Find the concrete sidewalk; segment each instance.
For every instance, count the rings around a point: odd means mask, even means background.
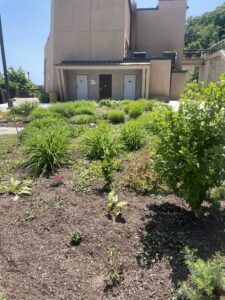
[[[16,128],[11,127],[0,127],[0,136],[3,135],[13,135],[17,134],[17,132]],[[18,129],[18,133],[19,132],[24,129],[22,128],[17,128]]]

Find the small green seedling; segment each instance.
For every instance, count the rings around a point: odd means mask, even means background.
[[[79,246],[82,241],[82,237],[80,231],[76,231],[72,234],[71,239],[71,241],[70,242],[72,246]]]
[[[30,180],[21,180],[21,181],[14,178],[11,178],[9,184],[3,185],[5,184],[0,184],[0,190],[1,190],[10,194],[15,196],[13,200],[15,201],[19,199],[19,196],[22,196],[31,195],[31,189],[29,186],[31,185],[32,181]]]
[[[125,201],[119,201],[118,196],[118,194],[114,191],[116,190],[112,190],[109,194],[108,199],[108,213],[111,214],[115,215],[117,217],[121,215],[122,215],[122,211],[124,207],[129,203]]]
[[[108,269],[108,273],[111,284],[115,286],[119,284],[121,281],[122,277],[122,267],[119,261],[119,259],[118,250],[114,247],[110,247],[108,250],[107,257],[108,255],[108,264],[109,262]]]

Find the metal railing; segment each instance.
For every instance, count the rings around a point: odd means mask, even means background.
[[[184,50],[183,54],[183,58],[186,59],[204,59],[205,55],[207,51],[208,50],[202,49],[195,49],[197,50],[193,49],[195,50]]]
[[[225,39],[221,41],[211,47],[207,49],[207,55],[213,54],[214,53],[220,50],[225,50]]]

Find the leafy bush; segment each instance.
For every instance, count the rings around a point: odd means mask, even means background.
[[[49,94],[44,91],[41,91],[39,94],[38,98],[41,104],[42,103],[49,103],[50,102],[49,98]]]
[[[118,194],[114,191],[116,190],[112,190],[109,194],[108,199],[108,213],[111,214],[115,215],[117,217],[121,215],[122,215],[122,213],[123,209],[127,206],[128,202],[124,201],[119,201],[118,196]]]
[[[117,124],[124,123],[125,121],[125,115],[124,111],[120,110],[112,110],[114,111],[110,111],[108,114],[108,117],[109,121],[113,124]]]
[[[205,261],[199,258],[195,257],[195,250],[190,250],[187,246],[184,250],[185,258],[185,262],[190,272],[189,280],[187,282],[183,282],[179,283],[180,287],[178,291],[178,296],[190,300],[204,300],[208,299],[210,300],[214,299],[218,299],[218,295],[221,295],[221,293],[225,292],[225,276],[224,278],[225,271],[222,258],[217,252],[210,260]]]
[[[27,156],[27,160],[26,165],[31,172],[35,176],[45,176],[52,175],[57,169],[61,167],[68,162],[69,135],[68,129],[65,127],[55,125],[55,127],[51,127],[47,129],[37,130],[34,135],[28,137],[25,142],[25,153]]]
[[[31,188],[29,187],[32,182],[31,180],[22,180],[22,181],[11,178],[9,183],[4,185],[2,184],[0,184],[0,191],[6,192],[10,194],[15,196],[14,199],[14,200],[18,200],[19,198],[19,196],[24,196],[31,195]]]
[[[10,114],[18,115],[20,116],[27,117],[32,111],[38,107],[38,103],[36,102],[26,102],[18,106],[14,106],[10,111]]]
[[[72,117],[69,121],[71,124],[80,125],[88,124],[92,123],[96,123],[97,121],[97,120],[96,116],[90,115],[79,115]]]
[[[146,131],[139,123],[134,121],[130,121],[122,127],[121,132],[121,139],[124,145],[127,150],[132,151],[138,150],[143,147],[146,143]]]
[[[213,83],[208,85],[204,84],[200,87],[195,83],[190,84],[182,98],[178,112],[169,111],[161,118],[157,128],[158,134],[155,150],[156,169],[172,190],[185,199],[195,213],[198,214],[201,208],[203,201],[207,199],[209,190],[220,185],[225,176],[224,172],[225,158],[225,119],[224,114],[225,100],[224,96],[225,90],[225,82],[221,80],[218,85]]]
[[[143,193],[154,192],[164,187],[159,177],[156,173],[154,169],[154,163],[150,155],[148,150],[143,150],[145,151],[138,152],[135,157],[126,164],[125,168],[121,174],[120,179],[119,185],[133,190],[139,193]]]
[[[113,130],[111,126],[105,123],[101,123],[100,126],[94,129],[89,129],[84,135],[84,139],[83,143],[84,147],[84,152],[87,157],[91,159],[102,160],[104,159],[105,152],[107,151],[110,158],[111,157],[117,156],[121,149],[121,144],[119,139],[117,135]]]

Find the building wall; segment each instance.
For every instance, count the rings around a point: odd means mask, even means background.
[[[159,0],[159,4],[158,9],[138,9],[136,12],[136,43],[135,45],[136,51],[146,51],[149,56],[160,56],[163,51],[177,51],[178,55],[177,65],[181,68],[184,43],[185,25],[187,2],[186,0]]]
[[[150,82],[150,96],[153,97],[169,97],[170,93],[170,88],[171,68],[171,61],[169,60],[153,60],[151,61]]]
[[[176,100],[180,99],[180,95],[184,92],[184,88],[186,80],[186,73],[185,71],[182,71],[178,72],[173,72],[171,78],[171,86],[170,99],[175,100]]]
[[[124,75],[136,75],[136,98],[141,98],[141,79],[142,75],[140,70],[110,70],[98,71],[100,70],[76,71],[68,70],[64,72],[67,83],[67,89],[68,91],[67,100],[77,100],[76,91],[77,87],[76,86],[76,75],[88,75],[88,93],[89,99],[95,100],[99,100],[99,74],[112,74],[112,99],[116,100],[120,100],[124,98]],[[91,84],[94,80],[95,84]]]

